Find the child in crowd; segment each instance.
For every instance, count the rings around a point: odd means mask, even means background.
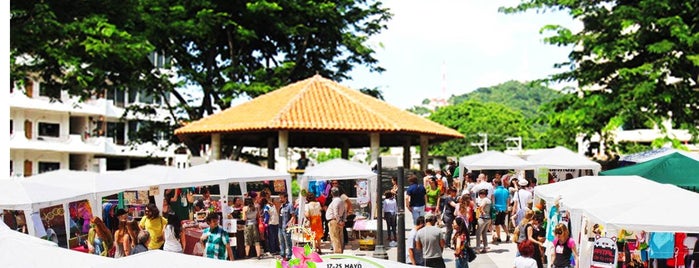
[[[383,216],[386,221],[388,229],[388,237],[390,241],[389,246],[394,247],[397,245],[396,226],[396,215],[397,207],[395,197],[392,191],[389,190],[384,193],[385,198],[383,201]]]

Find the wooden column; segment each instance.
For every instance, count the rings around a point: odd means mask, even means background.
[[[219,133],[213,133],[211,136],[211,145],[210,143],[211,149],[211,156],[210,161],[222,159],[221,158],[221,134]]]
[[[284,172],[288,172],[289,167],[288,150],[288,131],[279,131],[278,134],[278,146],[279,150],[278,155],[280,157],[280,161],[279,165],[275,166],[275,170],[281,171]]]
[[[342,138],[341,141],[342,141],[341,154],[341,158],[344,159],[349,159],[349,142],[347,138]]]
[[[403,146],[403,167],[408,170],[412,169],[411,168],[411,150],[410,152],[411,145],[411,141],[408,137],[405,142]]]
[[[420,167],[421,171],[423,171],[427,169],[428,161],[428,152],[429,148],[428,143],[428,137],[424,135],[420,135]]]
[[[275,169],[276,160],[274,152],[275,152],[275,148],[274,143],[275,139],[272,137],[268,137],[267,140],[267,168],[270,169]]]
[[[371,163],[374,161],[378,159],[380,151],[379,149],[380,145],[380,134],[378,133],[370,133],[370,158],[369,162]]]

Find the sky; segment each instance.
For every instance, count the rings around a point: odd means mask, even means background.
[[[369,44],[375,50],[379,65],[387,69],[382,73],[372,73],[363,67],[357,68],[350,74],[352,78],[341,83],[354,89],[377,87],[382,91],[385,101],[400,108],[406,109],[421,104],[425,98],[447,98],[452,95],[461,95],[482,87],[492,86],[511,80],[528,81],[545,77],[561,71],[552,66],[557,63],[566,61],[570,48],[545,44],[543,40],[545,36],[539,33],[539,29],[546,24],[558,24],[576,29],[580,28],[579,23],[574,22],[567,13],[560,12],[504,14],[497,11],[500,6],[515,6],[519,0],[432,0],[428,1],[406,0],[383,0],[384,6],[389,8],[395,16],[387,23],[388,29],[370,39]],[[564,85],[553,85],[558,89]]]

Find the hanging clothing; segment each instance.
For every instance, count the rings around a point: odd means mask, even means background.
[[[667,266],[678,267],[685,266],[685,258],[688,253],[688,248],[684,246],[684,241],[687,236],[686,233],[675,233],[674,238],[674,248],[677,249],[677,256],[674,256],[667,260]]]
[[[664,259],[668,259],[674,256],[674,233],[659,232],[655,232],[650,234],[649,245],[650,249],[649,254],[649,258]]]

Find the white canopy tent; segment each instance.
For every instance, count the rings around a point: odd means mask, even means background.
[[[175,188],[218,184],[221,188],[222,197],[228,194],[228,186],[230,182],[240,182],[242,191],[247,192],[245,182],[271,180],[285,180],[287,192],[291,195],[291,178],[289,174],[265,168],[251,164],[227,160],[221,160],[185,169],[178,169],[173,167],[158,165],[147,165],[122,171],[114,171],[100,174],[86,171],[58,170],[35,175],[23,180],[18,179],[0,180],[0,209],[23,210],[30,234],[34,235],[34,225],[31,219],[31,213],[38,212],[40,208],[63,204],[65,211],[69,211],[68,204],[75,201],[86,200],[90,201],[93,215],[102,215],[101,199],[106,196],[125,191],[148,190],[153,186],[158,186],[159,194],[154,198],[158,207],[162,207],[164,192],[165,188]],[[65,212],[66,228],[69,228],[69,215]]]
[[[519,157],[510,155],[497,151],[488,151],[459,158],[459,174],[465,174],[465,168],[470,171],[477,170],[493,170],[508,169],[519,170],[534,169],[535,165]]]
[[[300,188],[308,190],[308,182],[311,181],[336,180],[345,180],[364,179],[368,180],[371,202],[376,202],[378,199],[376,192],[378,183],[377,174],[373,172],[369,166],[344,159],[333,159],[309,168],[305,170],[304,174],[300,176]],[[302,212],[305,204],[305,198],[300,197],[299,206]],[[371,210],[371,218],[373,218],[375,213],[374,209]]]
[[[287,173],[261,167],[253,164],[236,161],[226,160],[218,160],[206,164],[194,166],[183,170],[178,179],[174,177],[169,179],[161,185],[160,189],[161,195],[167,189],[184,187],[214,185],[219,185],[222,198],[228,194],[229,183],[235,182],[239,182],[243,193],[247,192],[246,182],[252,182],[270,180],[284,180],[286,184],[286,189],[289,196],[291,196],[291,176]]]
[[[656,183],[656,185],[649,185],[647,192],[637,191],[629,195],[636,195],[635,201],[620,202],[605,206],[602,202],[593,204],[585,208],[585,214],[594,220],[605,223],[613,229],[642,230],[650,232],[676,232],[699,233],[699,214],[687,212],[696,211],[699,203],[699,194],[681,188],[674,185]],[[610,208],[616,212],[609,212]],[[638,194],[640,193],[653,193],[651,194]]]
[[[531,169],[536,166],[531,163],[518,157],[510,155],[497,151],[487,151],[478,154],[466,156],[459,159],[459,164],[464,167],[470,170],[483,170],[506,169],[516,169],[520,170],[525,169]]]
[[[102,267],[115,261],[115,259],[107,258],[95,255],[66,249],[58,247],[52,242],[28,235],[9,229],[4,223],[0,221],[0,260],[2,260],[3,267],[8,267],[12,268],[17,267]]]
[[[104,173],[99,175],[96,182],[95,191],[96,197],[100,202],[103,197],[126,191],[138,191],[149,190],[151,187],[158,186],[159,190],[159,194],[154,197],[156,204],[159,208],[163,208],[164,191],[160,185],[173,181],[178,181],[186,178],[182,169],[180,169],[170,166],[156,165],[151,164],[121,171],[116,171]],[[93,206],[93,211],[98,215],[102,215],[102,208],[101,204],[97,206]]]
[[[564,147],[559,146],[554,148],[537,150],[535,154],[531,155],[526,158],[527,161],[533,164],[538,168],[561,169],[574,169],[583,170],[587,169],[592,170],[595,175],[599,173],[601,169],[601,165],[597,162],[593,161],[582,155],[576,153]]]
[[[696,204],[699,204],[699,195],[672,185],[662,184],[637,176],[588,176],[551,184],[538,186],[534,188],[535,197],[543,199],[551,206],[556,198],[560,196],[560,207],[571,212],[571,236],[577,240],[583,228],[583,217],[589,222],[603,224],[609,236],[622,229],[633,231],[660,232],[680,232],[695,233],[699,232],[699,214],[686,212],[696,210]],[[588,254],[591,246],[586,239],[581,239],[581,250]]]
[[[17,210],[23,211],[29,235],[35,235],[43,229],[42,223],[36,218],[31,216],[35,213],[39,213],[40,209],[57,205],[63,205],[64,211],[69,211],[68,204],[75,201],[86,200],[91,202],[95,202],[93,190],[87,183],[93,182],[97,173],[84,171],[57,170],[33,176],[29,179],[20,179],[0,180],[0,209]],[[67,233],[69,233],[69,214],[66,212],[64,216]],[[68,181],[64,181],[65,178],[72,178]]]

